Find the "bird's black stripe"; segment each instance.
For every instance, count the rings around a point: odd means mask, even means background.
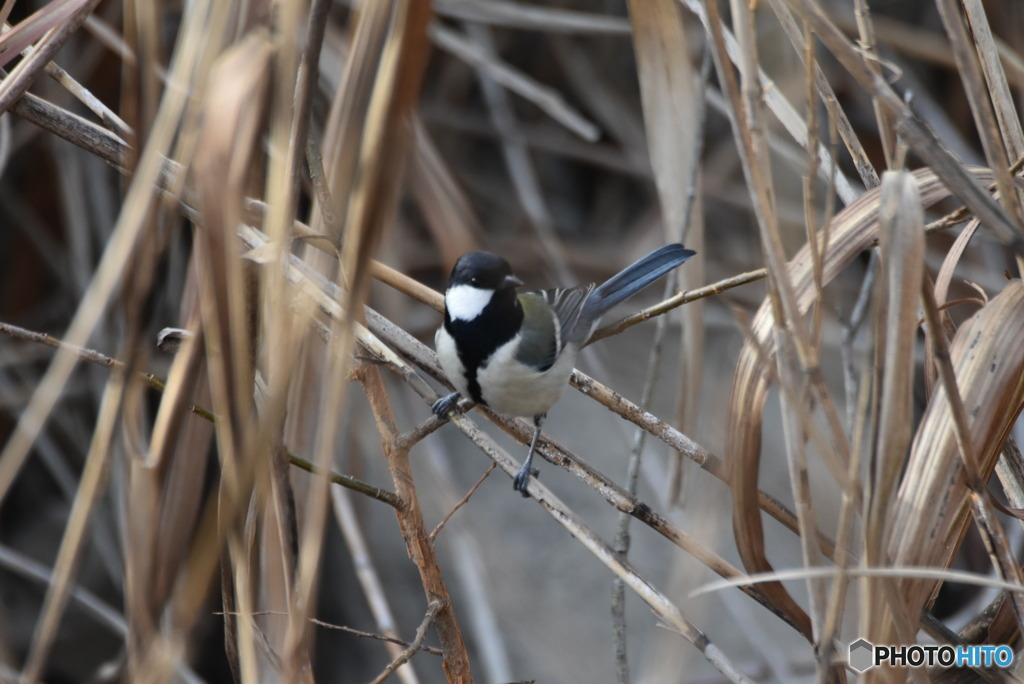
[[[514,337],[522,324],[523,312],[514,291],[510,289],[496,292],[492,300],[477,317],[469,321],[463,320],[452,320],[446,310],[444,324],[445,328],[455,341],[459,358],[465,370],[464,372],[470,397],[474,402],[486,405],[478,379],[478,371],[485,366],[494,351]]]

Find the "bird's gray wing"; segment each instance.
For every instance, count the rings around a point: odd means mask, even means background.
[[[559,324],[559,349],[570,342],[580,347],[590,333],[590,329],[581,329],[580,315],[584,304],[594,288],[593,284],[566,288],[561,288],[546,290],[540,293],[554,312]]]
[[[564,288],[523,293],[518,296],[524,313],[524,319],[520,334],[520,342],[516,355],[518,361],[544,372],[553,365],[567,343],[582,344],[577,329],[583,304],[594,286],[588,285],[571,288]],[[589,331],[582,331],[584,336],[589,335]]]

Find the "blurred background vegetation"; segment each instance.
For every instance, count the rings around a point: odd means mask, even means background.
[[[1018,643],[1024,618],[1019,561],[1024,489],[1016,423],[1024,394],[1020,103],[1024,81],[1024,4],[981,0],[637,0],[622,2],[235,0],[4,0],[0,10],[0,556],[0,681],[489,681],[587,682],[844,681],[846,645],[862,635],[877,643]],[[444,385],[428,349],[440,319],[438,291],[459,254],[480,247],[504,256],[530,288],[600,281],[656,246],[675,240],[699,251],[679,273],[623,307],[622,316],[665,299],[667,312],[585,349],[572,388],[548,416],[546,461],[528,501],[510,489],[530,428],[481,410],[444,425],[428,409]],[[1001,680],[1004,671],[918,672],[943,681]],[[788,569],[785,580],[744,585],[743,578]],[[908,673],[884,669],[870,676],[900,682]],[[721,578],[744,587],[706,587]],[[903,570],[866,577],[865,568]]]

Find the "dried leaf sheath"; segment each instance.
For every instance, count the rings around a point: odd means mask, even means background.
[[[892,563],[898,566],[949,566],[968,521],[967,492],[949,404],[943,389],[938,389],[929,403],[913,441],[905,475],[894,504],[887,550]],[[1024,406],[1024,289],[1020,280],[1011,280],[1003,290],[959,329],[953,341],[951,352],[958,385],[970,423],[971,435],[981,477],[987,482],[1010,430]],[[900,593],[910,612],[925,607],[937,588],[937,582],[904,580],[900,584]]]

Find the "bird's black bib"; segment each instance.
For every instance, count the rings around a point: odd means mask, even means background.
[[[514,289],[496,291],[491,300],[479,315],[471,320],[452,320],[446,310],[444,322],[444,326],[449,335],[454,339],[460,362],[462,363],[470,397],[474,402],[486,405],[478,379],[478,372],[486,363],[495,350],[515,337],[522,323],[523,313]]]

